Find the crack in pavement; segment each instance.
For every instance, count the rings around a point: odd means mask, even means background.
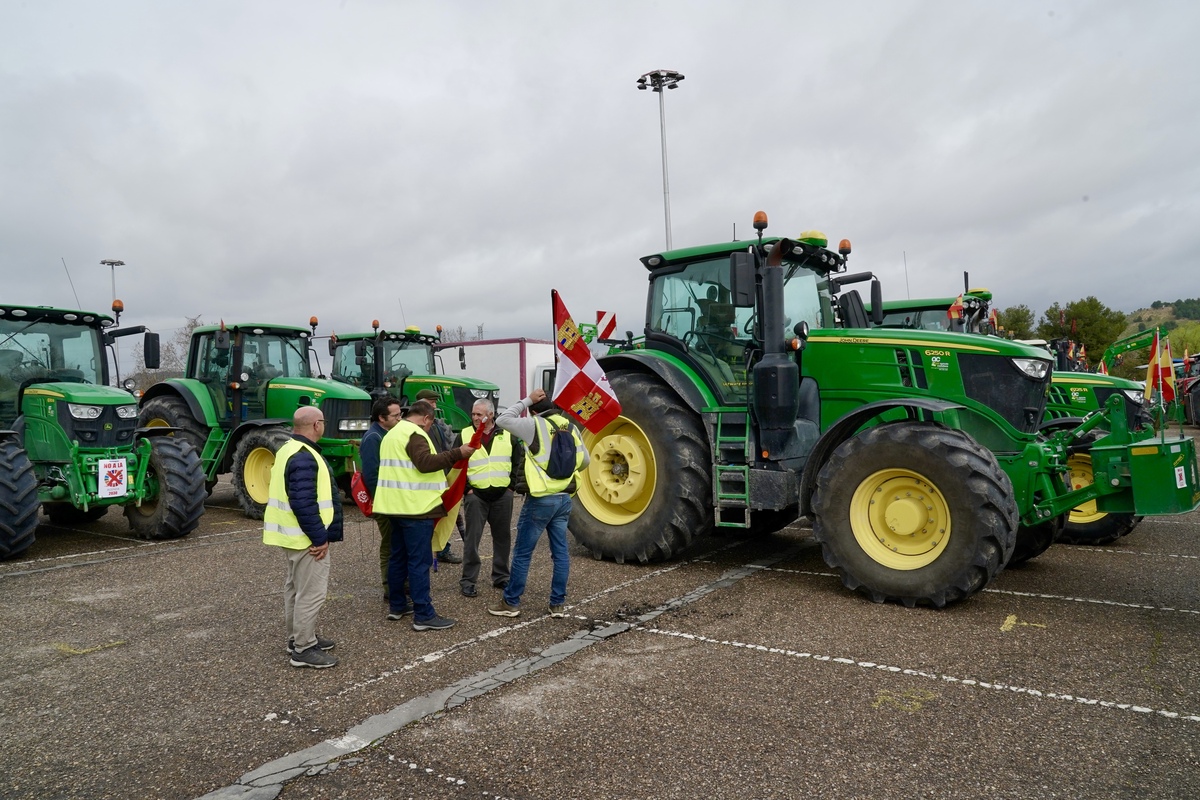
[[[335,760],[367,747],[414,722],[459,706],[475,698],[554,665],[586,648],[627,632],[668,612],[689,604],[791,557],[803,547],[794,546],[775,554],[726,571],[717,579],[670,600],[629,622],[612,623],[593,630],[582,630],[530,657],[508,660],[430,693],[410,700],[384,713],[372,716],[347,731],[342,737],[323,741],[311,747],[283,756],[242,775],[237,782],[204,795],[199,800],[272,800],[282,791],[284,783],[306,775],[319,775],[331,766]]]

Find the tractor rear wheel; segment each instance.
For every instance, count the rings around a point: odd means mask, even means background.
[[[0,560],[14,557],[22,553],[33,544],[38,521],[38,509],[37,482],[32,465],[26,453],[14,439],[0,439]]]
[[[270,473],[275,461],[275,454],[290,438],[289,430],[282,427],[265,427],[249,431],[238,442],[233,459],[232,481],[235,495],[246,517],[252,519],[262,519],[269,496]]]
[[[1186,396],[1187,400],[1187,408],[1190,413],[1190,424],[1194,426],[1200,426],[1200,379],[1195,379],[1198,381],[1191,388]]]
[[[1058,535],[1057,541],[1068,544],[1081,545],[1103,545],[1112,543],[1131,532],[1141,518],[1131,513],[1111,513],[1100,511],[1097,507],[1096,501],[1092,500],[1071,510],[1064,528]],[[1072,490],[1089,486],[1095,481],[1090,453],[1071,453],[1068,460],[1070,486]],[[1092,436],[1093,441],[1100,436]]]
[[[85,511],[69,503],[47,503],[43,505],[43,509],[52,523],[59,525],[74,525],[89,524],[98,520],[107,513],[109,506],[91,506]]]
[[[194,417],[186,401],[181,397],[173,395],[163,395],[148,400],[139,412],[139,427],[171,427],[180,429],[180,433],[176,434],[190,443],[198,455],[202,454],[209,432],[205,424]]]
[[[186,440],[163,436],[155,436],[150,439],[151,445],[146,483],[146,492],[139,506],[134,501],[125,505],[125,515],[134,534],[140,538],[162,540],[183,537],[196,528],[204,511],[204,477],[198,453]]]
[[[583,440],[592,460],[580,479],[569,527],[575,538],[598,558],[646,562],[670,558],[685,549],[695,537],[711,530],[713,523],[711,461],[707,439],[700,420],[671,390],[653,376],[630,372],[612,372],[608,378],[622,405],[622,414],[598,433],[583,432]]]
[[[821,543],[825,562],[839,571],[843,584],[876,602],[897,601],[910,607],[921,603],[941,607],[980,591],[1001,571],[1013,549],[1018,516],[1012,484],[992,455],[961,431],[930,423],[900,422],[873,427],[839,445],[819,472],[812,507],[814,538]]]

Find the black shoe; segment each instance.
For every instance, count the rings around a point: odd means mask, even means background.
[[[336,645],[335,640],[326,639],[316,634],[316,646],[320,648],[323,651],[328,651],[333,649]],[[294,638],[289,638],[287,644],[287,651],[289,654],[293,653],[295,649],[294,644]]]
[[[478,592],[474,586],[468,587],[462,587],[461,592],[464,597],[473,598],[478,596]]]
[[[455,554],[448,547],[436,556],[439,562],[450,564],[462,564],[462,557]]]
[[[435,616],[429,619],[419,621],[414,619],[412,625],[413,631],[438,630],[443,630],[452,627],[456,624],[455,620],[435,615]]]
[[[309,667],[319,669],[333,667],[338,664],[338,658],[315,646],[299,652],[293,651],[290,655],[290,664],[294,667]]]
[[[389,611],[387,618],[389,620],[399,620],[414,613],[413,606],[410,604],[403,607],[402,609],[394,611]]]

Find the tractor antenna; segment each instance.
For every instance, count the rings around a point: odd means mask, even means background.
[[[398,296],[397,300],[401,311],[402,319],[402,325],[407,328],[406,316],[403,307],[402,301]]]
[[[79,300],[77,293],[73,285],[73,280],[72,280],[64,258],[60,257],[67,275],[70,286],[75,297],[76,305],[77,308],[82,308],[82,304]]]
[[[907,299],[911,299],[911,291],[909,286],[909,282],[907,270],[906,252],[902,251],[903,262],[906,281],[906,289]]]

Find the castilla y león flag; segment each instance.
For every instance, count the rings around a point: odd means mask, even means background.
[[[440,552],[446,545],[455,529],[466,487],[468,459],[460,459],[453,466],[447,477],[448,487],[443,493],[442,500],[446,515],[438,520],[435,526],[432,542],[433,553]],[[480,447],[483,434],[482,428],[477,428],[468,445],[476,449]]]
[[[559,355],[552,400],[565,410],[590,432],[598,433],[621,413],[621,406],[602,369],[581,337],[578,329],[556,290],[552,290],[556,349]]]

